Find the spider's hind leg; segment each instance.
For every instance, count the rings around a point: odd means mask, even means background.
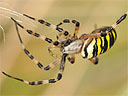
[[[97,58],[99,57],[94,57],[96,58],[89,58],[88,61],[89,59],[92,63],[97,64],[98,64],[99,59]]]
[[[75,63],[75,56],[73,54],[72,56],[67,58],[70,63],[73,64]]]

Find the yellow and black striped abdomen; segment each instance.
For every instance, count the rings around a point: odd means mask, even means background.
[[[81,53],[84,58],[92,58],[96,57],[101,54],[106,52],[107,50],[111,48],[116,40],[117,36],[115,29],[111,28],[113,29],[108,33],[110,34],[107,34],[107,35],[103,37],[90,39],[91,38],[86,39],[83,45],[83,47]],[[96,33],[103,32],[107,31],[110,27],[102,27],[104,28],[100,28],[92,32],[94,33],[92,34]],[[88,46],[87,44],[88,42]]]

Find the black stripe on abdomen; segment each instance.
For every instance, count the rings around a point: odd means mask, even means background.
[[[93,47],[93,57],[96,57],[98,52],[97,39],[96,37],[95,40],[96,41],[94,46]]]
[[[85,57],[82,58],[87,58],[88,55],[87,48],[88,47],[84,48]]]
[[[102,38],[100,36],[101,43],[100,48],[101,46],[101,50],[100,54],[102,54],[103,49],[103,45],[102,47],[103,43]]]
[[[117,36],[116,32],[114,29],[112,30],[111,31],[109,34],[110,40],[110,48],[111,48],[116,40]],[[114,37],[115,34],[115,39]]]
[[[106,38],[106,36],[104,36],[104,44],[103,49],[103,53],[107,51],[108,46],[108,42]]]
[[[109,33],[110,41],[110,49],[114,43],[114,37],[112,33],[112,32]]]

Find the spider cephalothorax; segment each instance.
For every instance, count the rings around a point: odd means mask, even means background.
[[[68,54],[71,55],[72,54],[72,55],[77,53],[79,53],[82,47],[82,41],[81,40],[75,40],[75,41],[70,42],[71,40],[69,40],[66,42],[66,46],[65,46],[61,48],[62,50],[61,51],[62,51],[62,53]],[[70,42],[70,43],[69,43]]]
[[[58,74],[56,79],[43,80],[39,81],[35,81],[31,82],[20,79],[7,74],[5,72],[1,72],[5,75],[9,77],[20,81],[30,85],[38,85],[43,84],[54,83],[60,80],[62,77],[66,60],[67,57],[70,63],[74,63],[75,61],[75,55],[79,53],[81,53],[82,57],[85,58],[86,58],[95,64],[99,63],[98,62],[98,60],[97,56],[104,53],[112,47],[117,37],[115,29],[115,27],[123,21],[126,17],[128,13],[127,11],[126,13],[117,20],[114,24],[110,26],[106,26],[96,29],[89,34],[82,34],[79,38],[77,35],[79,29],[80,23],[75,20],[71,20],[67,19],[63,20],[63,21],[56,25],[51,24],[41,19],[37,19],[33,17],[23,14],[21,15],[24,16],[42,24],[58,31],[59,33],[59,35],[57,35],[57,40],[55,41],[45,36],[32,31],[33,30],[28,29],[19,23],[18,21],[11,17],[11,20],[13,20],[16,26],[16,29],[20,42],[25,53],[39,68],[45,70],[49,70],[54,67],[54,66],[60,62],[60,66]],[[19,33],[18,27],[19,27],[26,31],[27,33],[36,37],[51,44],[48,48],[48,50],[51,56],[55,56],[56,58],[57,59],[48,65],[49,66],[44,67],[25,47]],[[63,23],[71,23],[75,24],[75,31],[73,35],[73,36],[67,31],[60,27]],[[53,48],[60,48],[62,55],[60,56],[53,54],[51,50]],[[64,36],[63,39],[60,40],[59,38],[62,34]]]

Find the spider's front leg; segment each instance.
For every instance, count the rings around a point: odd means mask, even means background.
[[[51,43],[56,46],[60,45],[59,44],[59,42],[58,41],[54,41],[51,39],[43,35],[41,35],[38,33],[31,31],[33,30],[28,29],[19,23],[13,18],[11,16],[11,20],[15,22],[14,23],[24,30],[29,34],[34,36],[40,39],[49,43]],[[17,28],[18,28],[18,27],[17,26]]]
[[[46,21],[42,19],[37,19],[26,14],[23,14],[23,16],[24,16],[35,21],[41,23],[39,24],[44,24],[46,26],[58,31],[60,34],[66,36],[64,37],[68,37],[69,36],[69,32],[64,30],[62,29],[64,28],[60,28],[60,27],[47,22],[48,21]]]
[[[58,55],[53,53],[51,49],[57,48],[61,48],[60,47],[61,44],[60,44],[57,46],[52,45],[48,47],[48,51],[51,56],[56,58],[61,56]]]
[[[48,70],[53,67],[53,64],[55,66],[57,64],[59,60],[58,58],[52,63],[49,65],[45,67],[30,53],[28,49],[27,50],[22,40],[18,29],[18,25],[18,24],[20,24],[15,22],[16,29],[20,42],[23,49],[25,53],[37,66],[41,69]],[[57,45],[55,41],[54,43],[56,44],[53,46]],[[21,25],[19,25],[19,26],[23,26]]]
[[[15,77],[12,76],[7,74],[4,72],[2,72],[3,74],[9,77],[17,80],[25,83],[29,85],[39,85],[43,84],[54,83],[60,80],[61,78],[62,80],[62,76],[64,69],[66,60],[67,54],[63,54],[62,57],[59,70],[58,74],[56,79],[43,80],[39,81],[31,81],[33,82],[26,81],[22,79]]]

